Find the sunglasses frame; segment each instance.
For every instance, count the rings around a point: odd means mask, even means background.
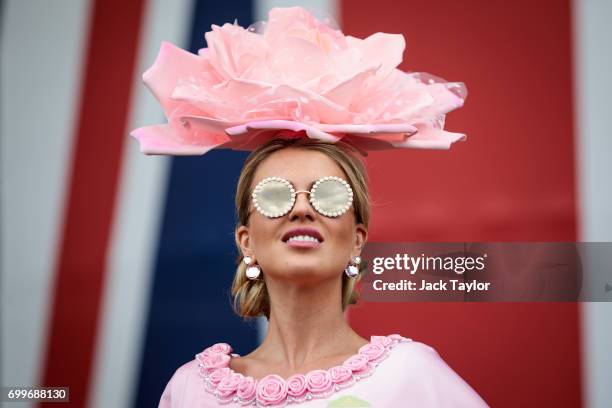
[[[352,189],[346,180],[336,176],[326,176],[321,178],[317,179],[309,191],[304,190],[296,191],[292,183],[285,179],[280,177],[268,177],[260,181],[256,186],[252,194],[252,201],[255,208],[259,213],[269,218],[278,218],[284,216],[292,210],[295,204],[297,194],[301,193],[305,193],[309,194],[309,202],[319,214],[332,218],[338,217],[348,211],[352,204],[353,200],[353,193]],[[265,185],[271,182],[279,182],[287,186],[291,196],[290,200],[285,210],[274,213],[267,212],[262,208],[257,201],[257,196],[263,189]],[[321,184],[331,180],[337,181],[345,187],[348,193],[348,201],[342,209],[330,212],[321,208],[316,199],[316,191]]]

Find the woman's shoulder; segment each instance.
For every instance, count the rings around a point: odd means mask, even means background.
[[[197,370],[197,361],[194,359],[184,364],[177,368],[166,385],[160,399],[159,408],[174,408],[180,406],[180,402],[184,399],[186,391],[188,387],[189,380]]]
[[[386,373],[381,377],[388,376],[387,380],[395,380],[405,393],[408,388],[415,395],[423,395],[423,399],[429,396],[436,396],[440,406],[454,406],[487,407],[486,403],[472,387],[452,368],[448,365],[435,348],[422,342],[412,340],[398,343],[392,353],[391,363],[383,369]]]
[[[370,342],[360,349],[360,353],[369,353],[368,350],[377,348],[384,349],[389,356],[394,356],[394,359],[417,361],[440,358],[436,350],[432,347],[424,343],[412,339],[396,333],[387,335],[374,335],[370,337]]]
[[[420,380],[424,380],[430,377],[434,376],[438,379],[443,378],[451,378],[458,377],[457,373],[448,365],[435,348],[425,343],[414,340],[404,341],[397,344],[392,352],[390,353],[395,364],[391,364],[402,368],[401,371],[402,376],[418,378]]]
[[[429,345],[398,334],[383,336],[372,336],[369,344],[365,349],[378,344],[385,346],[387,356],[385,365],[390,371],[399,372],[401,371],[402,375],[411,375],[415,372],[422,376],[424,369],[425,371],[439,368],[444,362],[437,350]]]
[[[184,384],[188,379],[191,376],[198,371],[198,362],[197,358],[195,358],[179,366],[175,371],[170,380],[170,382],[177,384]]]
[[[413,364],[426,364],[442,360],[439,354],[435,348],[425,343],[407,338],[404,338],[404,340],[399,342],[394,348],[394,353],[396,357],[398,357],[408,363]]]
[[[193,359],[179,366],[174,372],[167,384],[161,396],[159,404],[159,408],[174,408],[200,405],[203,403],[209,403],[214,400],[211,395],[204,390],[201,381],[202,358],[210,352],[211,346],[196,354]]]
[[[200,375],[201,369],[205,363],[206,363],[210,369],[212,366],[225,367],[231,356],[238,356],[232,353],[233,349],[228,343],[216,343],[205,348],[194,356],[194,358],[178,367],[175,371],[169,382],[170,383],[178,385],[185,384],[189,379],[191,377]]]

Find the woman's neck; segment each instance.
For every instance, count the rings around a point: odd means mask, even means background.
[[[271,303],[271,310],[267,335],[259,348],[251,354],[258,359],[284,365],[289,371],[296,371],[320,361],[344,354],[354,354],[357,348],[367,342],[351,329],[344,317],[341,304],[341,279],[320,283],[311,287],[307,286],[297,287],[271,282],[267,282]]]

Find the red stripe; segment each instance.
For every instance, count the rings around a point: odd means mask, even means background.
[[[127,118],[143,10],[143,1],[97,0],[93,4],[84,75],[71,171],[71,177],[55,280],[49,337],[42,384],[50,386],[69,386],[71,406],[85,406],[91,379],[91,372],[102,297],[105,281],[106,260],[124,143],[127,139]]]
[[[465,107],[448,115],[448,130],[467,132],[468,142],[456,144],[451,151],[403,151],[370,155],[369,165],[374,201],[381,204],[374,207],[371,239],[378,241],[448,241],[575,240],[576,232],[572,95],[571,17],[570,0],[516,1],[477,0],[466,2],[451,0],[397,2],[392,0],[378,0],[375,6],[368,0],[341,1],[341,20],[345,33],[362,37],[378,31],[404,34],[407,42],[403,70],[432,72],[449,80],[465,81],[470,92]],[[579,316],[577,304],[430,304],[370,304],[349,313],[353,326],[364,335],[397,331],[416,340],[431,344],[494,407],[527,406],[577,407],[581,404],[579,345]]]

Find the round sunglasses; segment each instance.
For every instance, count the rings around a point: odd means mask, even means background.
[[[327,217],[337,217],[349,210],[353,200],[353,192],[349,184],[341,178],[334,176],[326,176],[315,181],[310,191],[296,191],[293,185],[286,179],[279,177],[269,177],[262,180],[256,185],[252,194],[252,201],[256,210],[263,215],[270,218],[278,218],[290,212],[295,203],[297,194],[302,193],[309,194],[309,201],[317,212]]]

